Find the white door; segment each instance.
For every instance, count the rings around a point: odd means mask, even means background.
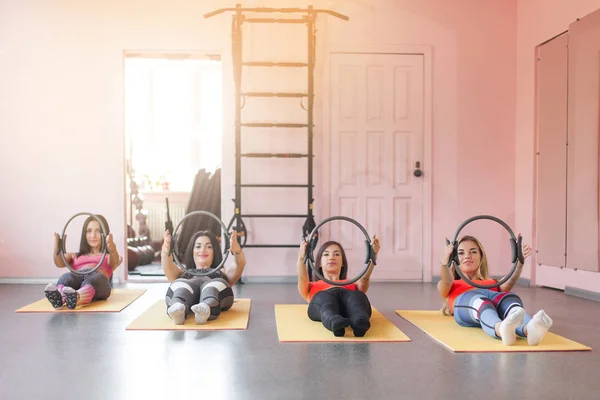
[[[423,280],[423,176],[418,177],[414,174],[418,162],[423,168],[424,94],[424,63],[422,55],[383,54],[331,54],[330,116],[331,120],[330,153],[330,214],[352,217],[363,225],[371,235],[376,234],[380,237],[381,247],[377,266],[371,278],[379,280]],[[341,242],[349,257],[355,260],[364,258],[365,248],[363,236],[350,222],[331,223],[331,238]],[[355,276],[357,269],[352,268],[349,277]]]

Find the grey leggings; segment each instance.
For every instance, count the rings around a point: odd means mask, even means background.
[[[108,278],[99,272],[95,272],[85,275],[79,275],[69,272],[62,275],[58,280],[57,284],[72,288],[77,290],[87,285],[90,285],[94,288],[95,292],[93,299],[96,300],[103,300],[108,299],[111,293],[111,286]]]
[[[219,316],[221,311],[225,311],[232,307],[234,300],[234,294],[229,284],[226,280],[221,278],[194,277],[189,279],[180,278],[172,282],[167,291],[165,300],[167,308],[176,303],[182,303],[185,307],[185,317],[187,318],[192,306],[201,302],[207,304],[210,308],[211,314],[208,320],[214,320]]]

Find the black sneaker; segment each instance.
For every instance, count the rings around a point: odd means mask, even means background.
[[[63,307],[63,301],[62,296],[59,291],[56,289],[54,290],[46,290],[45,292],[45,296],[51,304],[55,309],[59,309]]]
[[[78,299],[78,293],[75,291],[70,291],[66,293],[65,294],[66,300],[66,304],[67,308],[72,310],[76,308]]]

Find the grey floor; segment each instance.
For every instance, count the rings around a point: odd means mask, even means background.
[[[600,329],[600,303],[569,296],[551,289],[517,287],[529,311],[544,308],[554,320],[552,331],[594,348],[589,352],[504,353],[454,354],[394,313],[394,309],[439,309],[440,303],[433,284],[373,283],[369,292],[371,303],[413,340],[407,343],[279,343],[274,318],[274,303],[302,303],[294,284],[248,284],[235,287],[236,296],[253,298],[248,330],[203,332],[191,331],[125,331],[126,326],[165,293],[166,283],[149,284],[128,284],[132,288],[146,287],[149,291],[120,313],[92,314],[16,314],[14,310],[42,297],[43,285],[0,285],[0,400],[23,399],[216,399],[360,399],[600,399]]]

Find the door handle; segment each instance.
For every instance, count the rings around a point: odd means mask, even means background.
[[[422,176],[422,170],[420,168],[420,163],[418,160],[415,165],[415,169],[414,169],[413,173],[415,177],[419,177]]]

